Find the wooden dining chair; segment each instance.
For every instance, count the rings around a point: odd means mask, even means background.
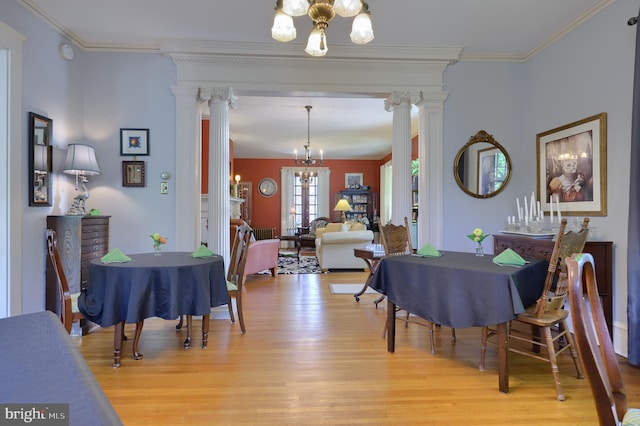
[[[396,225],[389,223],[383,226],[379,226],[381,241],[385,251],[385,256],[396,256],[409,255],[413,253],[410,231],[407,216],[404,219],[404,225]],[[405,323],[405,328],[407,328],[409,323],[412,323],[428,327],[429,329],[431,352],[435,354],[434,324],[428,320],[426,324],[424,322],[411,319],[409,312],[396,305],[396,312],[404,310],[407,314],[403,317],[396,317],[396,319]],[[387,333],[387,325],[385,321],[385,325],[382,337],[385,338]],[[455,342],[456,338],[455,333],[455,329],[452,329],[452,341]],[[383,300],[379,298],[376,302]]]
[[[635,425],[640,425],[640,409],[628,409],[626,393],[620,369],[604,315],[597,286],[594,260],[590,253],[575,254],[566,260],[568,272],[569,302],[572,322],[577,349],[590,385],[598,416],[600,426]],[[584,295],[584,288],[586,288],[586,301]]]
[[[578,378],[583,378],[582,369],[567,322],[568,311],[564,309],[564,303],[568,294],[566,265],[564,260],[574,254],[582,251],[587,240],[589,219],[585,217],[580,231],[576,232],[571,231],[565,234],[567,219],[562,219],[556,238],[542,292],[536,303],[514,319],[509,326],[509,351],[545,361],[550,363],[559,401],[565,401],[560,379],[557,361],[558,356],[567,350],[571,354],[576,370]],[[490,327],[482,327],[482,334],[480,364],[479,369],[484,372],[485,363],[486,347],[488,343],[496,343],[489,338],[497,336],[497,329]],[[524,343],[532,348],[529,350],[523,345],[513,345],[513,341]],[[523,328],[513,327],[518,324],[523,324]],[[541,348],[546,348],[546,353],[541,352]]]
[[[242,307],[242,291],[244,271],[248,253],[248,248],[253,236],[253,232],[249,224],[237,225],[231,249],[229,266],[227,272],[226,282],[227,290],[231,299],[235,299],[237,314],[242,334],[246,332]],[[204,322],[209,320],[209,315],[203,317],[203,338],[202,347],[207,347],[208,327]],[[188,335],[185,343],[185,347],[190,347],[190,335],[192,316],[187,314],[187,325]],[[235,324],[235,316],[233,310],[233,305],[230,299],[228,307],[231,322]],[[183,323],[183,316],[181,316],[175,330],[181,330]]]
[[[235,298],[236,302],[236,308],[242,334],[246,333],[242,307],[242,289],[244,278],[244,272],[250,244],[252,239],[253,232],[250,226],[246,225],[240,225],[237,228],[231,252],[231,257],[230,264],[227,276],[227,289],[231,298]],[[235,322],[233,311],[232,302],[228,304],[231,321]]]
[[[81,293],[71,293],[69,288],[67,279],[63,267],[61,263],[57,245],[57,236],[55,231],[51,229],[46,229],[46,241],[49,258],[55,272],[57,284],[58,296],[58,304],[57,313],[61,321],[68,333],[71,333],[72,323],[77,323],[84,318],[83,314],[78,310],[78,298]]]

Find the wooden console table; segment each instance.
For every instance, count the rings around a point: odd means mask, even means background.
[[[613,270],[612,247],[613,243],[609,241],[587,241],[584,248],[584,252],[592,254],[595,262],[597,286],[602,303],[604,314],[609,330],[610,335],[613,336],[612,308],[612,282]],[[539,239],[522,236],[505,234],[494,234],[494,253],[499,254],[507,248],[510,248],[519,254],[525,256],[549,259],[554,245],[554,241],[550,239]]]

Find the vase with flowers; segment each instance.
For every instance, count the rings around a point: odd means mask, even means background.
[[[478,228],[475,228],[472,234],[466,236],[468,237],[468,238],[477,243],[476,250],[475,252],[476,256],[484,256],[484,253],[482,243],[483,240],[491,234],[484,234],[482,229]]]
[[[159,255],[160,255],[161,250],[161,246],[162,244],[166,244],[168,238],[160,236],[160,234],[156,233],[155,233],[150,235],[150,236],[153,240],[154,254]]]

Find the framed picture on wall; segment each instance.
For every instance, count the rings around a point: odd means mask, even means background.
[[[542,133],[537,135],[537,189],[541,199],[541,208],[547,213],[552,204],[555,210],[560,209],[563,214],[577,216],[585,215],[607,216],[606,148],[607,113],[601,113]]]
[[[363,173],[345,173],[345,188],[356,189],[357,189],[363,186]]]
[[[149,156],[149,129],[125,129],[121,128],[120,143],[120,156]]]
[[[144,161],[122,161],[122,187],[145,187],[145,165]]]

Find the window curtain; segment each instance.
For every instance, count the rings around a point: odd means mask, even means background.
[[[628,321],[628,360],[632,365],[640,366],[640,187],[640,60],[640,32],[636,27],[636,43],[633,98],[631,142],[630,178],[627,264],[628,286],[628,305],[627,309]],[[633,18],[628,22],[631,26],[637,22],[637,18]]]
[[[287,229],[289,221],[289,213],[291,208],[294,204],[295,176],[296,172],[303,172],[308,169],[301,167],[282,167],[281,172],[281,233]],[[330,202],[330,169],[325,167],[314,167],[313,170],[317,175],[318,183],[318,216],[330,217]]]
[[[380,167],[380,212],[379,212],[381,224],[386,224],[391,220],[392,214],[392,165],[391,161],[389,161]]]

